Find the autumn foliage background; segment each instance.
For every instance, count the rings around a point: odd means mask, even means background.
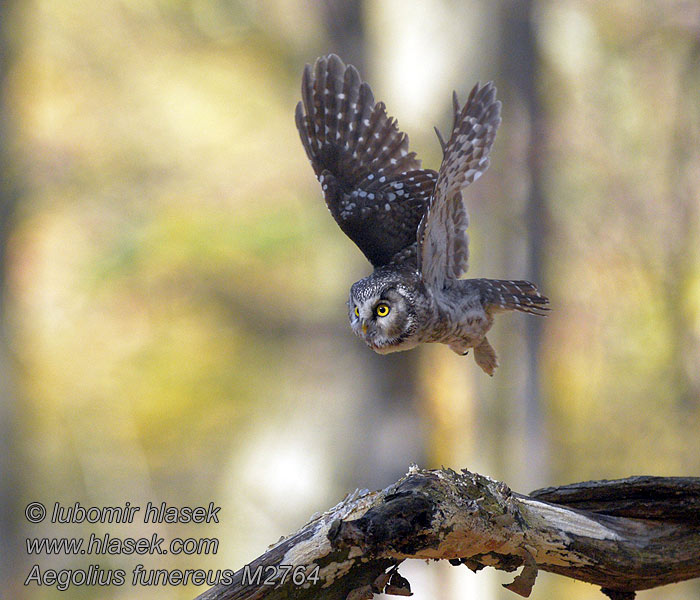
[[[3,596],[18,598],[193,598],[202,588],[73,588],[68,592],[21,585],[32,563],[47,568],[134,568],[238,568],[356,488],[381,488],[396,480],[413,461],[424,467],[466,467],[502,480],[521,493],[546,485],[634,475],[699,475],[700,460],[700,6],[694,1],[436,0],[426,3],[248,0],[6,0],[0,3],[2,62],[0,230],[3,344],[0,359],[2,427]],[[476,81],[494,80],[504,105],[489,172],[465,193],[471,219],[471,276],[535,279],[554,308],[547,319],[501,316],[490,337],[502,360],[494,379],[442,346],[386,357],[373,354],[349,332],[345,303],[350,283],[369,272],[369,264],[329,217],[292,119],[304,64],[331,50],[356,65],[399,122],[426,167],[437,168],[442,154],[431,127],[449,128],[453,87],[463,99]],[[162,526],[160,535],[219,538],[217,555],[177,557],[28,557],[23,547],[26,536],[84,536],[96,527],[31,525],[22,517],[25,504],[35,500],[99,506],[156,503],[222,506],[219,526]],[[509,575],[418,563],[402,567],[418,598],[511,598],[500,586]],[[596,588],[542,573],[531,598],[599,599]],[[664,599],[698,598],[697,582],[664,588]],[[97,527],[116,536],[151,535],[153,527]]]

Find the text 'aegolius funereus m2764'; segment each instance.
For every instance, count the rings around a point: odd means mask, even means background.
[[[454,96],[454,127],[447,143],[437,132],[444,154],[439,172],[424,169],[408,147],[408,137],[398,129],[395,119],[388,117],[383,102],[376,103],[369,85],[361,80],[357,70],[334,55],[319,58],[313,67],[307,64],[302,78],[302,101],[296,106],[296,123],[304,147],[321,185],[330,213],[349,238],[354,241],[375,268],[373,273],[352,285],[348,305],[352,331],[379,354],[410,349],[421,343],[436,342],[447,344],[455,353],[466,354],[473,347],[476,363],[491,376],[498,364],[496,354],[486,337],[496,312],[515,310],[538,315],[548,310],[548,301],[530,281],[459,279],[468,264],[467,214],[462,199],[462,190],[488,168],[490,151],[500,120],[500,102],[495,99],[496,91],[492,83],[474,86],[463,108]]]

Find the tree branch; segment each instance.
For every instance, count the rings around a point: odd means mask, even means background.
[[[445,559],[455,565],[464,564],[475,571],[487,566],[511,572],[521,566],[523,570],[506,588],[528,597],[539,569],[599,585],[610,598],[634,598],[634,592],[700,576],[700,478],[636,478],[607,482],[591,482],[533,492],[530,497],[514,493],[504,484],[477,474],[447,470],[425,471],[412,467],[406,476],[381,492],[355,492],[329,511],[317,518],[236,573],[230,585],[213,587],[196,600],[307,598],[360,600],[381,592],[407,596],[411,591],[408,582],[398,574],[397,566],[406,558]],[[300,568],[297,579],[281,581],[281,564]],[[260,565],[275,585],[266,585],[251,579]]]

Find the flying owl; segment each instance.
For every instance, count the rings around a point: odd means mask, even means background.
[[[296,106],[296,123],[303,145],[322,188],[328,209],[342,230],[357,245],[374,267],[373,273],[352,285],[348,302],[349,318],[353,332],[375,351],[382,354],[410,349],[422,343],[441,342],[463,356],[473,347],[476,363],[491,376],[498,365],[496,353],[486,337],[496,313],[514,310],[542,316],[548,309],[548,299],[540,294],[533,283],[517,280],[459,279],[468,266],[467,214],[462,199],[462,190],[482,175],[489,165],[489,154],[500,120],[500,106],[493,83],[474,86],[463,108],[454,93],[454,127],[447,143],[435,129],[444,154],[439,172],[421,168],[421,163],[408,148],[408,137],[387,114],[384,103],[375,101],[369,85],[361,80],[357,70],[332,54],[304,67],[301,102]]]

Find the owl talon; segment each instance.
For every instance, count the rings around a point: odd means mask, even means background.
[[[467,356],[471,347],[465,345],[463,342],[460,341],[449,344],[448,343],[449,348],[455,353],[461,356]]]

